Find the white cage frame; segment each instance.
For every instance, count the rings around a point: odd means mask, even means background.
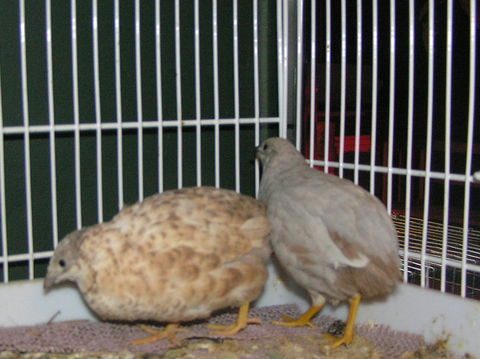
[[[235,133],[235,190],[241,191],[239,159],[240,125],[254,125],[254,141],[257,146],[261,139],[261,125],[277,124],[279,136],[293,138],[297,148],[301,149],[303,82],[302,72],[307,72],[315,79],[316,52],[311,50],[310,69],[302,68],[305,49],[325,46],[325,138],[329,139],[331,71],[331,0],[309,2],[312,9],[305,9],[306,0],[277,0],[277,63],[279,108],[277,117],[261,117],[259,107],[259,77],[258,0],[253,0],[254,92],[254,118],[241,118],[239,108],[238,0],[233,0],[234,96],[234,118],[221,118],[219,110],[217,0],[212,0],[214,83],[214,118],[202,118],[200,103],[200,73],[199,0],[194,0],[196,119],[183,120],[181,101],[177,102],[176,119],[167,121],[162,118],[160,43],[160,0],[155,0],[155,41],[158,117],[156,121],[143,120],[141,105],[135,122],[123,122],[121,112],[122,95],[119,85],[116,92],[117,122],[102,123],[99,68],[97,0],[92,0],[92,10],[95,123],[79,123],[76,11],[76,0],[72,0],[71,24],[74,124],[55,124],[53,86],[51,0],[45,0],[46,16],[45,43],[47,49],[48,125],[30,125],[25,20],[25,0],[18,0],[19,9],[20,55],[23,124],[19,126],[4,126],[2,95],[9,89],[3,88],[0,76],[0,196],[3,280],[5,284],[0,287],[0,304],[5,310],[0,325],[32,324],[46,321],[58,310],[62,311],[61,319],[94,318],[73,288],[64,288],[44,298],[39,280],[34,280],[35,260],[49,258],[53,251],[35,252],[32,225],[30,136],[37,133],[48,134],[50,141],[51,197],[54,246],[58,243],[57,219],[55,135],[61,133],[73,133],[75,138],[76,226],[82,227],[79,142],[81,133],[88,131],[95,133],[97,149],[97,184],[102,184],[102,130],[117,131],[118,184],[122,189],[122,130],[133,129],[138,131],[138,200],[143,198],[142,176],[143,164],[142,130],[148,128],[158,129],[159,168],[162,168],[162,131],[166,128],[176,128],[178,141],[177,186],[183,187],[182,158],[182,134],[185,127],[194,127],[196,132],[196,183],[201,186],[201,129],[213,126],[215,134],[214,166],[216,187],[220,185],[220,127],[233,125]],[[434,0],[428,0],[428,48],[429,70],[427,88],[428,94],[428,132],[425,170],[414,169],[410,160],[412,153],[411,134],[413,123],[414,58],[414,0],[409,0],[408,143],[407,165],[403,168],[393,166],[394,140],[393,125],[395,121],[394,110],[389,111],[388,165],[382,166],[375,162],[377,72],[378,50],[378,0],[372,0],[373,57],[372,86],[372,154],[370,164],[361,164],[359,158],[359,141],[355,142],[355,157],[352,164],[344,160],[343,140],[341,140],[339,161],[329,161],[329,147],[326,140],[324,150],[326,160],[314,160],[314,107],[317,95],[312,81],[310,93],[311,98],[310,165],[338,169],[340,176],[347,170],[353,170],[356,184],[361,170],[370,173],[370,192],[375,193],[375,174],[386,174],[388,179],[387,210],[392,213],[392,176],[405,176],[406,203],[410,202],[412,177],[423,177],[426,183],[424,197],[428,199],[430,179],[444,180],[445,187],[444,220],[439,254],[431,255],[427,241],[427,226],[422,227],[421,240],[408,241],[414,224],[410,218],[410,205],[406,206],[405,220],[401,225],[404,241],[401,254],[406,267],[409,258],[414,258],[421,274],[421,287],[428,287],[428,271],[432,262],[441,267],[441,293],[446,291],[446,268],[451,265],[461,270],[461,296],[466,297],[466,271],[480,272],[480,265],[468,262],[470,184],[480,181],[480,174],[471,167],[475,118],[477,5],[475,0],[470,1],[469,61],[470,65],[468,127],[465,173],[436,172],[431,170],[433,105]],[[453,335],[454,350],[480,354],[474,340],[479,334],[478,303],[406,285],[401,287],[388,303],[370,304],[361,312],[359,320],[392,324],[395,328],[428,334],[427,338],[434,339],[446,331]],[[24,143],[25,190],[27,214],[28,251],[22,254],[9,255],[6,224],[4,143],[7,135],[22,135]],[[450,181],[465,182],[464,220],[461,229],[461,249],[456,252],[456,259],[451,259],[448,248],[449,185]],[[266,292],[258,304],[274,304],[294,301],[305,304],[301,295],[287,291],[278,281],[275,270],[271,268],[271,274]],[[453,0],[447,0],[448,13],[447,20],[447,48],[446,127],[450,129],[453,14]],[[346,0],[341,0],[342,15],[341,30],[341,95],[340,118],[345,120],[347,48]],[[142,103],[142,89],[140,11],[140,0],[135,0],[135,50],[137,103]],[[396,40],[395,15],[396,0],[390,0],[391,15],[390,34],[390,109],[394,109]],[[177,100],[182,97],[180,51],[180,0],[175,0],[175,70],[177,74],[175,89]],[[116,83],[120,85],[120,41],[119,0],[114,0],[115,68]],[[325,21],[326,43],[322,44],[312,35],[310,45],[304,42],[304,23],[309,15],[313,35],[320,21]],[[28,281],[9,282],[9,264],[28,261]],[[356,75],[356,136],[360,136],[361,88],[362,75],[360,65]],[[362,60],[362,32],[358,31],[355,45],[358,65]],[[98,220],[103,221],[103,192],[98,185]],[[357,0],[357,25],[367,21],[361,16],[362,0]],[[325,19],[317,19],[315,9],[325,5]],[[423,212],[423,223],[428,223],[429,209],[427,200]],[[255,163],[255,187],[257,190],[261,172]],[[450,135],[448,130],[445,139],[445,152],[450,153]],[[163,191],[163,174],[159,174],[158,190]],[[342,121],[339,138],[344,139],[346,129]],[[121,189],[118,198],[118,208],[124,206]],[[408,274],[411,267],[404,268],[404,281],[408,283]],[[451,157],[445,155],[445,167],[449,168]],[[43,311],[34,310],[39,302],[44,303]],[[344,314],[345,308],[341,306],[334,314]],[[456,313],[447,313],[452,306],[458,308]],[[412,313],[408,306],[419,309]],[[442,320],[432,327],[438,317]]]

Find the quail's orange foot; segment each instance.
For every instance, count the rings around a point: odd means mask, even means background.
[[[248,318],[249,307],[249,303],[247,302],[240,307],[236,322],[230,325],[222,325],[212,324],[208,325],[209,328],[214,330],[213,334],[216,334],[224,336],[232,336],[236,334],[243,329],[249,324],[261,324],[261,320],[257,318]]]
[[[327,337],[331,342],[325,346],[325,349],[334,349],[342,345],[349,345],[353,341],[354,335],[354,328],[359,306],[361,299],[361,295],[355,295],[350,301],[350,306],[348,318],[346,324],[344,333],[342,337],[338,338],[329,334],[326,334]]]
[[[139,327],[150,335],[146,337],[137,339],[132,341],[132,344],[137,345],[143,345],[150,344],[163,339],[167,339],[173,344],[177,344],[176,334],[180,332],[185,330],[175,323],[170,323],[163,329],[157,329],[144,325],[140,325]]]
[[[313,305],[302,315],[297,319],[286,316],[282,317],[282,321],[273,321],[272,324],[288,327],[300,327],[304,326],[315,327],[311,320],[323,307],[323,305]]]

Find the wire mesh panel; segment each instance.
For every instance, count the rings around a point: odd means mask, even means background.
[[[20,0],[0,2],[0,190],[1,224],[0,275],[4,281],[42,277],[53,248],[64,235],[76,228],[110,219],[120,208],[159,191],[186,186],[204,185],[221,186],[254,195],[259,179],[259,170],[254,161],[254,148],[265,136],[278,135],[280,127],[278,92],[279,70],[285,71],[281,57],[275,56],[282,37],[280,20],[283,14],[276,9],[282,2],[270,1],[181,1],[121,1],[117,0],[97,1]]]
[[[61,237],[76,228],[110,219],[123,206],[160,191],[184,186],[209,185],[225,187],[254,195],[260,178],[258,165],[253,161],[253,149],[265,136],[290,136],[314,168],[350,179],[379,197],[392,215],[399,234],[404,281],[479,299],[480,295],[480,261],[478,232],[480,228],[480,142],[477,119],[477,3],[473,0],[415,1],[341,0],[255,1],[133,1],[20,0],[0,3],[0,200],[1,224],[0,273],[4,281],[42,277],[49,257]]]
[[[297,3],[297,45],[289,50],[297,55],[296,115],[291,124],[295,131],[292,136],[311,164],[321,170],[350,179],[379,197],[392,215],[399,234],[404,281],[480,300],[480,205],[480,185],[478,181],[480,166],[480,135],[477,118],[477,51],[476,36],[480,23],[477,17],[477,4],[475,0],[415,1],[379,1],[375,0],[339,1],[304,0]]]

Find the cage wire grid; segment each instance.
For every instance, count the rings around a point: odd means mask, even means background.
[[[309,164],[344,177],[347,170],[354,171],[346,176],[378,196],[378,174],[387,179],[382,199],[393,217],[399,236],[404,281],[479,299],[480,261],[478,250],[478,227],[471,226],[471,209],[478,210],[477,201],[471,199],[471,188],[478,191],[472,169],[474,142],[478,142],[478,134],[474,139],[476,67],[476,31],[478,26],[476,1],[449,1],[438,3],[431,1],[398,3],[393,0],[388,3],[357,1],[353,4],[343,1],[335,3],[337,12],[332,16],[332,1],[310,1],[298,2],[298,19],[301,24],[305,14],[308,24],[302,28],[308,40],[298,39],[298,58],[307,58],[305,62],[298,61],[298,69],[305,65],[307,85],[297,87],[297,104],[303,98],[310,106],[307,115],[296,109],[296,143],[299,150],[306,144]],[[461,120],[452,123],[453,107],[458,100],[452,93],[454,77],[458,72],[453,62],[454,49],[465,55],[468,81],[464,81],[468,110]],[[349,87],[355,87],[353,110],[353,160],[346,161],[347,59],[355,58],[355,68],[347,70],[354,72],[355,80]],[[463,152],[464,172],[452,172],[452,125],[457,125],[460,121],[464,122]],[[341,42],[336,47],[340,70],[337,106],[339,120],[335,123],[332,114],[332,53],[335,49],[332,42],[332,21],[336,25],[335,36]],[[443,141],[444,160],[443,170],[433,170],[432,163],[434,141],[438,139],[432,131],[442,109],[444,118]],[[453,184],[464,186],[461,224],[452,223],[450,190]],[[432,217],[432,182],[438,180],[443,183],[443,200],[441,217]],[[424,136],[424,158],[420,166],[413,164],[419,140],[414,137],[415,122],[426,121]],[[426,39],[424,59],[428,74],[425,83],[418,83],[419,66],[419,35],[422,31]],[[461,34],[465,37],[464,42],[454,42],[454,15],[463,12],[468,21],[468,29]],[[383,122],[388,121],[387,131],[380,136],[387,137],[382,165],[378,163],[379,113]],[[420,211],[414,211],[412,201],[414,197],[413,186],[418,179],[423,179]],[[362,137],[365,133],[363,121],[369,121],[368,158],[360,159]],[[394,176],[403,180],[403,203],[394,203]],[[415,108],[421,90],[426,92],[426,110],[422,119],[417,118],[419,111]],[[402,167],[395,163],[396,147],[404,147],[405,159]],[[380,108],[379,97],[382,92],[379,73],[383,78],[384,93],[388,93],[387,106]],[[339,149],[332,148],[330,134],[332,123],[340,127],[335,143]],[[321,111],[323,139],[318,141],[318,115]],[[444,29],[439,29],[438,17],[444,12]],[[445,56],[443,71],[439,69],[439,56]],[[438,77],[440,73],[444,78],[445,85],[440,89]],[[405,124],[402,134],[396,132],[401,121]],[[362,183],[359,178],[362,171],[369,176]],[[403,111],[398,109],[401,95],[407,100],[402,102]],[[440,90],[444,92],[443,104],[438,98]],[[365,70],[365,58],[368,62],[369,74]],[[383,30],[389,31],[388,36],[380,36]],[[307,135],[300,130],[302,126],[308,129]],[[336,158],[332,160],[331,151],[336,151]],[[380,54],[386,54],[387,58],[383,61]],[[418,25],[423,16],[423,28]],[[444,40],[438,34],[443,31]],[[442,39],[446,44],[438,45]],[[296,80],[301,84],[302,76]],[[402,50],[409,56],[402,56]],[[398,71],[406,71],[399,76]]]
[[[92,47],[93,94],[94,122],[82,121],[79,64],[80,60],[79,45],[80,20],[78,10],[84,6],[74,0],[70,1],[69,24],[69,38],[71,45],[72,111],[73,123],[60,123],[56,121],[55,107],[60,102],[54,87],[55,66],[52,58],[54,43],[52,36],[55,30],[52,20],[52,0],[45,0],[45,29],[46,66],[43,70],[47,73],[48,124],[31,124],[29,106],[31,98],[27,65],[29,39],[25,31],[29,20],[26,11],[29,1],[18,1],[18,19],[21,96],[21,124],[5,125],[3,108],[0,114],[2,150],[0,160],[0,176],[2,216],[2,248],[3,282],[9,282],[9,265],[28,261],[28,280],[35,277],[35,261],[50,258],[53,250],[37,251],[34,247],[32,211],[31,136],[48,135],[49,149],[52,236],[54,247],[58,242],[58,224],[59,208],[57,195],[58,159],[56,145],[57,136],[73,135],[74,158],[75,226],[80,229],[85,223],[82,213],[82,174],[81,143],[83,135],[93,133],[95,138],[96,188],[96,222],[104,221],[104,209],[103,150],[105,146],[101,138],[106,131],[116,131],[116,144],[118,196],[118,210],[124,206],[125,171],[124,136],[125,131],[134,130],[137,135],[137,195],[135,200],[142,200],[145,194],[144,181],[145,164],[144,159],[144,130],[158,130],[158,184],[156,190],[162,192],[165,188],[164,179],[166,175],[164,148],[164,132],[170,128],[176,131],[176,187],[181,188],[183,184],[183,132],[192,127],[195,132],[195,185],[202,185],[202,161],[207,161],[202,155],[202,131],[206,128],[213,128],[214,146],[212,158],[214,179],[206,183],[217,187],[221,186],[221,164],[220,133],[222,128],[233,126],[234,138],[234,178],[233,189],[241,191],[240,162],[240,126],[254,126],[252,148],[260,143],[260,127],[271,124],[278,126],[280,121],[277,113],[269,116],[261,113],[259,48],[266,40],[259,40],[259,22],[258,1],[254,1],[251,6],[251,45],[252,69],[253,107],[252,116],[241,115],[240,101],[238,11],[238,2],[234,1],[226,10],[232,12],[229,25],[233,27],[232,41],[233,45],[233,117],[225,117],[221,110],[219,55],[219,28],[217,1],[211,2],[211,38],[212,66],[206,70],[213,79],[213,111],[207,111],[213,116],[207,117],[202,113],[201,88],[202,66],[200,56],[201,41],[200,28],[200,1],[192,1],[194,38],[190,45],[194,48],[195,96],[194,102],[195,112],[193,118],[184,118],[182,103],[181,29],[180,20],[182,9],[178,0],[173,3],[173,21],[170,25],[174,28],[174,64],[175,80],[173,86],[176,105],[172,118],[166,118],[162,107],[165,101],[162,95],[162,50],[161,1],[154,2],[154,14],[155,67],[153,73],[146,74],[142,61],[142,41],[147,35],[142,30],[142,13],[149,10],[137,0],[133,3],[134,16],[128,20],[133,21],[132,38],[134,45],[134,64],[133,69],[136,106],[135,116],[126,120],[124,105],[121,47],[126,45],[122,41],[121,3],[117,0],[110,3],[113,14],[114,49],[115,111],[116,121],[105,121],[102,117],[102,104],[99,44],[99,1],[91,1],[91,14],[81,13],[91,25]],[[9,254],[5,176],[4,143],[14,136],[23,136],[27,253]],[[145,119],[142,79],[151,75],[155,76],[156,108],[156,119]],[[259,181],[259,169],[256,163],[254,172],[256,189]],[[282,68],[280,57],[278,68]]]
[[[47,261],[61,236],[75,227],[106,220],[127,202],[141,200],[150,193],[188,185],[225,186],[254,195],[261,179],[258,163],[244,163],[263,138],[273,135],[292,138],[311,166],[355,181],[383,200],[400,234],[403,281],[479,299],[480,286],[479,228],[472,224],[479,189],[473,174],[478,164],[478,137],[475,133],[477,1],[405,2],[287,0],[242,3],[192,0],[185,7],[179,0],[123,3],[118,0],[60,3],[50,0],[41,3],[41,16],[35,15],[35,5],[27,0],[19,0],[14,6],[2,3],[2,25],[13,38],[1,37],[0,82],[0,189],[3,283],[16,279],[11,273],[16,265],[24,264],[30,280],[44,275],[36,270],[38,261]],[[454,54],[460,48],[466,59],[466,114],[453,122],[459,96],[452,92],[457,81],[458,61]],[[36,161],[40,155],[48,170],[41,180],[49,182],[44,194],[50,210],[36,210]],[[67,155],[72,174],[68,188],[74,192],[70,207],[64,204],[62,162]],[[455,145],[452,140],[458,122],[462,121],[463,150],[460,161],[452,155]],[[461,219],[452,224],[452,202],[461,191]],[[432,201],[441,192],[441,213],[434,219]],[[12,166],[12,151],[7,148],[15,141],[22,143],[15,155],[20,164]],[[44,121],[38,119],[37,97],[45,102]],[[70,150],[65,156],[59,149],[59,143],[67,137]],[[465,16],[468,26],[460,32],[455,16]],[[443,161],[434,156],[440,132]],[[36,228],[39,217],[50,224],[40,232]],[[35,149],[39,137],[47,147],[39,154]],[[86,153],[82,144],[89,137],[93,153]],[[26,224],[22,232],[22,220],[11,219],[20,211]],[[36,96],[37,82],[41,82],[45,93]],[[40,235],[46,236],[48,244],[37,245]],[[423,142],[423,157],[418,161],[419,142]],[[85,156],[94,168],[85,171]],[[62,75],[69,78],[64,86],[58,84]],[[12,178],[12,171],[20,168],[22,175]],[[462,170],[451,170],[457,162],[462,162]],[[20,250],[11,243],[21,239]],[[426,109],[419,115],[417,102]],[[150,174],[153,160],[157,173]],[[11,97],[18,95],[21,101],[12,102]],[[11,193],[20,187],[22,196]],[[464,189],[450,192],[453,185]],[[85,86],[86,73],[92,81]],[[154,146],[148,142],[154,132]],[[424,127],[420,137],[416,127]],[[63,23],[59,15],[68,15]],[[154,148],[154,156],[146,156]]]

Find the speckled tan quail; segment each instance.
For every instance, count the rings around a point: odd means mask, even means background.
[[[240,307],[238,319],[232,326],[215,328],[219,334],[233,335],[246,326],[248,322],[249,303],[259,296],[267,279],[266,262],[270,253],[267,237],[270,229],[264,206],[253,198],[228,190],[205,187],[197,187],[169,191],[149,197],[143,201],[123,209],[110,221],[72,232],[59,243],[50,262],[44,284],[46,289],[57,283],[68,281],[75,282],[91,309],[105,320],[138,321],[154,321],[170,323],[164,331],[135,342],[143,344],[166,337],[173,339],[180,323],[209,317],[213,311],[229,307]]]

